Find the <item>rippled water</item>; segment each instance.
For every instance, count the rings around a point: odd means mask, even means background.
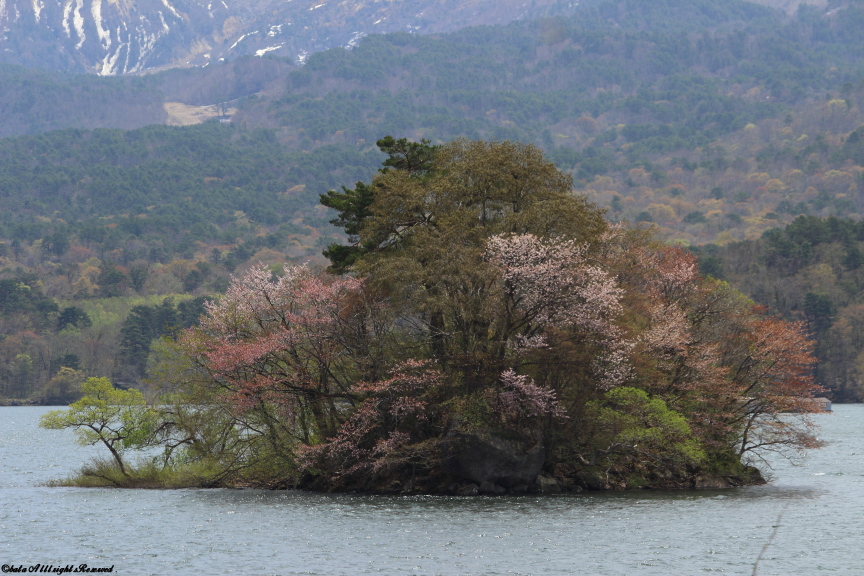
[[[115,566],[114,573],[136,575],[152,574],[335,575],[374,574],[399,575],[511,575],[530,574],[629,575],[752,574],[754,563],[783,512],[777,534],[759,565],[759,575],[864,574],[864,405],[839,405],[834,414],[818,416],[827,448],[814,452],[798,467],[782,459],[774,462],[771,485],[723,491],[606,493],[545,497],[376,497],[237,490],[179,490],[165,491],[47,488],[38,484],[70,474],[100,450],[75,446],[71,433],[41,430],[36,425],[45,408],[0,408],[0,563],[30,566],[35,564]]]

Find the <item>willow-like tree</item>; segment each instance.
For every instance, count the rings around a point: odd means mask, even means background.
[[[123,390],[115,388],[107,378],[90,378],[81,384],[81,390],[84,395],[81,399],[71,404],[68,409],[48,412],[40,418],[40,426],[49,429],[74,429],[80,445],[102,444],[109,450],[117,467],[123,476],[128,476],[127,467],[122,456],[127,450],[140,450],[158,444],[159,415],[157,411],[147,405],[143,396],[139,391],[133,389]]]

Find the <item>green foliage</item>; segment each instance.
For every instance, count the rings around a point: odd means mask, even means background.
[[[86,379],[86,375],[82,372],[75,369],[75,367],[66,366],[62,366],[57,373],[46,385],[43,391],[43,402],[48,405],[57,405],[68,404],[79,399],[82,393],[82,384]]]
[[[33,274],[24,274],[16,277],[0,280],[0,314],[8,315],[15,313],[35,313],[40,320],[47,321],[49,314],[56,312],[58,308],[57,304],[51,299],[46,297],[38,285],[38,279]]]
[[[668,460],[676,461],[678,466],[689,464],[693,465],[702,463],[707,458],[701,444],[692,434],[687,420],[682,414],[670,409],[662,399],[649,397],[648,393],[638,388],[622,387],[608,391],[602,399],[588,403],[588,410],[596,425],[603,431],[594,438],[599,450],[610,459],[615,454],[634,452],[657,463]]]
[[[182,301],[175,306],[172,298],[165,298],[160,306],[139,305],[131,309],[128,315],[121,325],[120,332],[121,337],[120,346],[121,355],[129,365],[135,368],[141,377],[145,374],[152,341],[163,336],[172,336],[180,330],[198,323],[198,319],[204,312],[204,304],[207,300],[206,296]]]
[[[117,487],[143,489],[164,489],[199,488],[210,487],[213,479],[218,477],[222,471],[217,464],[210,462],[196,462],[173,466],[166,466],[157,459],[145,459],[139,462],[126,465],[127,474],[122,473],[113,459],[96,458],[84,465],[77,475],[49,482],[49,486],[67,486],[87,488],[100,487]]]
[[[360,258],[369,249],[359,245],[359,234],[362,224],[371,214],[370,208],[374,200],[373,188],[362,182],[357,182],[353,191],[343,186],[341,193],[333,190],[321,195],[321,204],[337,211],[340,216],[330,221],[333,225],[343,228],[348,235],[349,247],[342,244],[332,244],[324,252],[324,256],[330,260],[332,271],[339,273],[344,272]]]
[[[0,64],[0,109],[4,109],[4,120],[0,128],[0,137],[24,134],[35,134],[74,126],[95,125],[105,125],[106,121],[119,127],[126,128],[162,122],[165,115],[162,105],[162,96],[153,78],[102,78],[88,75],[60,73],[5,64]]]
[[[368,185],[358,181],[353,191],[343,186],[341,193],[332,190],[320,196],[321,204],[337,211],[339,216],[329,222],[334,225],[343,229],[348,236],[349,246],[338,244],[331,244],[323,253],[331,262],[331,270],[340,274],[345,272],[376,245],[375,239],[369,239],[361,244],[360,235],[364,223],[373,216],[372,207],[375,200],[375,183]],[[391,169],[399,171],[414,179],[423,179],[432,170],[437,146],[432,146],[426,139],[418,143],[409,142],[404,138],[397,140],[390,136],[377,141],[378,148],[388,155],[378,173],[385,174]]]
[[[831,326],[836,309],[828,296],[822,294],[818,294],[809,292],[805,295],[803,309],[812,327],[817,333],[826,331]]]
[[[57,320],[57,330],[63,330],[71,327],[74,328],[84,328],[92,326],[92,321],[86,312],[75,306],[64,307],[60,313]]]
[[[50,258],[64,255],[72,244],[100,250],[125,250],[120,260],[123,264],[142,258],[163,263],[179,256],[187,257],[195,242],[222,244],[226,235],[231,243],[246,244],[246,251],[259,246],[258,226],[275,227],[300,213],[311,225],[323,227],[327,221],[311,209],[319,191],[367,172],[379,160],[376,154],[345,146],[325,146],[310,154],[289,153],[275,139],[271,130],[243,131],[215,122],[187,128],[156,126],[125,132],[117,130],[66,130],[38,136],[0,140],[0,234],[31,242],[41,237],[43,250]],[[127,274],[104,262],[99,281],[104,296],[117,296],[130,284],[139,291],[146,277],[141,269]],[[287,234],[281,234],[270,247],[285,246]],[[255,225],[244,228],[237,225],[240,214]],[[285,194],[296,186],[309,192]],[[45,217],[69,223],[46,224]]]
[[[152,446],[159,425],[158,414],[154,409],[147,406],[143,396],[139,391],[133,389],[123,390],[115,388],[107,378],[89,378],[80,385],[83,397],[70,405],[69,409],[48,412],[40,418],[40,427],[57,430],[70,428],[74,430],[80,444],[89,445],[101,443],[107,447],[120,471],[124,476],[128,475],[122,457],[123,453],[129,450],[139,450]]]

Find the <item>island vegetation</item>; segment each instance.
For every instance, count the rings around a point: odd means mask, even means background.
[[[799,450],[819,446],[807,414],[814,412],[813,347],[802,324],[782,321],[717,278],[701,275],[694,253],[659,241],[647,230],[607,224],[602,211],[572,190],[572,181],[534,146],[513,142],[457,140],[443,145],[386,138],[377,142],[387,159],[372,181],[322,195],[321,202],[337,211],[333,223],[344,229],[350,243],[325,250],[331,266],[255,267],[232,278],[223,296],[206,303],[200,323],[161,340],[150,373],[156,395],[148,405],[137,391],[115,389],[106,379],[88,378],[81,387],[85,395],[67,410],[48,413],[41,422],[46,428],[76,428],[82,442],[105,444],[112,458],[86,466],[70,484],[106,486],[249,486],[385,493],[503,493],[595,489],[713,487],[762,482],[752,460],[766,450]],[[134,450],[157,451],[134,464],[126,458]]]

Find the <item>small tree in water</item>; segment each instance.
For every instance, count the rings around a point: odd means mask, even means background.
[[[125,476],[129,475],[122,457],[123,453],[128,450],[145,448],[153,445],[159,418],[158,412],[153,408],[148,406],[142,394],[136,389],[122,390],[115,388],[107,378],[89,378],[80,386],[84,396],[79,400],[71,404],[68,409],[48,412],[41,417],[39,426],[49,429],[74,429],[79,443],[85,446],[101,443],[109,450],[120,472]]]

